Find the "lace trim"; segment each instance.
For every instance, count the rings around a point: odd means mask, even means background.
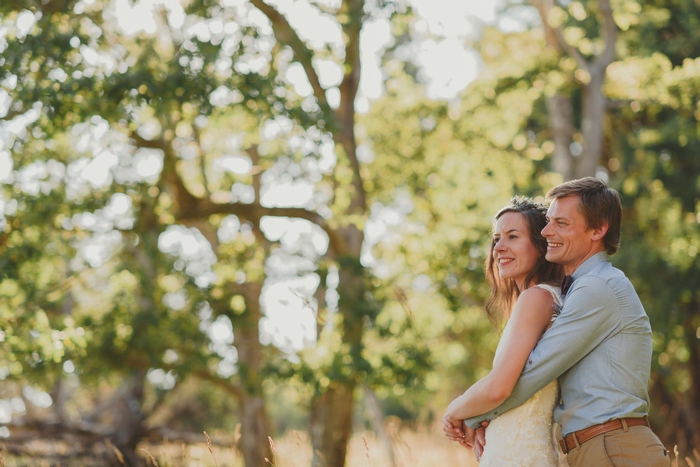
[[[550,321],[553,322],[560,315],[562,310],[562,306],[556,303],[555,302],[552,306],[552,316]]]

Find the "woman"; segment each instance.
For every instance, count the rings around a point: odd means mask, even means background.
[[[486,274],[491,287],[491,296],[485,308],[493,324],[502,319],[508,320],[497,348],[492,371],[450,404],[443,419],[448,437],[451,427],[461,427],[461,420],[488,412],[506,400],[515,385],[529,355],[541,336],[551,324],[561,306],[559,283],[563,275],[561,266],[545,261],[547,243],[540,233],[546,224],[546,206],[525,198],[514,198],[497,213],[493,230],[493,238],[486,264]],[[552,467],[558,466],[558,451],[552,432],[552,412],[558,399],[558,384],[555,379],[522,405],[492,420],[486,431],[486,447],[481,459],[481,466],[523,466]]]

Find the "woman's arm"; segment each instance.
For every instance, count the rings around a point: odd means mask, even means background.
[[[473,385],[463,394],[450,403],[444,418],[457,426],[461,425],[461,420],[485,413],[498,406],[509,397],[524,367],[528,357],[543,333],[551,323],[553,299],[549,291],[537,287],[531,287],[522,293],[518,299],[503,334],[501,346],[490,373]]]

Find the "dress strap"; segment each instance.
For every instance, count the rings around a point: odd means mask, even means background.
[[[555,304],[560,306],[562,305],[561,292],[560,287],[547,284],[537,284],[536,286],[550,292],[555,303]]]
[[[551,321],[554,322],[561,312],[563,304],[561,295],[561,291],[560,287],[547,284],[537,284],[536,286],[545,290],[549,292],[552,296],[554,302],[552,306],[552,314]]]

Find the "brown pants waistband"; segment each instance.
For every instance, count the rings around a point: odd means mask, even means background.
[[[563,452],[566,453],[589,440],[601,434],[631,426],[639,426],[641,425],[650,427],[646,416],[642,418],[627,418],[614,420],[571,433],[558,441]]]

